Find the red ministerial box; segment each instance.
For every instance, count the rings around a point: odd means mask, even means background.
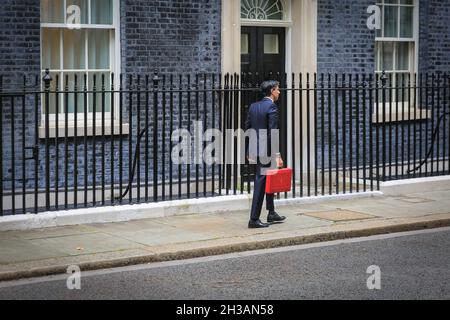
[[[267,194],[272,194],[282,192],[287,192],[291,190],[292,176],[292,168],[285,168],[283,169],[275,169],[267,170],[266,175],[266,188],[265,190]]]

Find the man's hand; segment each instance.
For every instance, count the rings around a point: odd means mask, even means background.
[[[277,156],[277,167],[279,168],[283,168],[284,164],[281,156]]]

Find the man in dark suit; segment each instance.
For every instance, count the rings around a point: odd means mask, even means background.
[[[274,194],[266,194],[266,208],[269,212],[267,218],[267,223],[261,222],[260,216],[265,193],[266,178],[265,171],[271,167],[271,162],[275,159],[277,167],[283,167],[283,161],[277,150],[271,150],[272,141],[271,140],[271,130],[279,130],[278,119],[278,106],[274,103],[278,100],[280,93],[278,81],[269,80],[262,83],[261,90],[264,97],[261,101],[255,103],[250,106],[246,123],[246,130],[252,129],[256,131],[256,135],[257,139],[250,139],[250,144],[247,150],[247,157],[250,162],[256,164],[256,173],[251,211],[248,228],[263,228],[268,227],[270,223],[283,221],[286,218],[277,214],[274,208]]]

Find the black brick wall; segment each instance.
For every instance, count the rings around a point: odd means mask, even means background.
[[[367,19],[369,15],[367,11],[368,6],[373,5],[375,1],[371,0],[344,0],[340,1],[328,0],[318,0],[318,17],[317,28],[318,40],[317,47],[317,73],[372,73],[375,67],[374,53],[375,37],[375,31],[367,29]]]
[[[33,83],[40,72],[40,0],[3,0],[0,5],[0,76],[3,76],[3,90],[22,90],[23,76],[27,76],[27,84]],[[16,153],[15,160],[17,164],[22,161],[22,144],[24,140],[29,147],[34,141],[34,131],[35,126],[34,115],[35,107],[33,99],[27,98],[23,107],[22,98],[5,98],[1,102],[2,114],[1,121],[3,126],[1,133],[3,145],[3,175],[5,188],[11,185],[12,167],[12,151],[13,145]],[[22,176],[22,169],[18,165],[15,170],[16,180]],[[26,171],[31,172],[32,163],[28,161]],[[15,134],[13,140],[11,133],[13,124]],[[12,114],[11,103],[14,103],[14,118]],[[22,127],[24,123],[25,133],[23,134]]]
[[[350,0],[337,1],[327,0],[318,0],[318,50],[317,55],[318,73],[347,73],[347,83],[349,74],[359,74],[373,75],[375,68],[375,30],[369,30],[367,26],[367,20],[370,15],[366,9],[377,1],[367,0],[358,1]],[[419,73],[442,71],[440,72],[450,72],[450,26],[448,22],[450,17],[450,0],[419,0]],[[361,143],[362,132],[357,130],[348,132],[348,120],[350,111],[356,117],[354,102],[351,110],[350,105],[346,105],[346,139],[344,144],[340,143],[339,152],[342,156],[342,146],[349,144],[351,138],[354,143]],[[388,124],[388,128],[403,130],[411,130],[411,121]],[[338,137],[342,143],[343,138],[337,136],[335,129],[330,132],[332,146]],[[343,111],[339,110],[339,135],[342,135],[342,125]],[[425,126],[414,126],[418,137],[421,131],[425,131]],[[324,122],[325,137],[328,133],[328,117]],[[319,132],[321,129],[321,115],[319,114]],[[361,157],[368,151],[361,148]],[[370,115],[372,110],[367,109],[365,114]],[[402,148],[404,143],[399,143],[398,148]],[[368,116],[365,125],[369,127]],[[370,103],[366,103],[366,108],[370,107]],[[431,105],[427,105],[427,109],[431,109]],[[364,122],[360,115],[360,123]],[[328,149],[324,150],[328,157]],[[331,159],[336,160],[333,153]],[[436,124],[437,112],[434,120]],[[374,128],[381,127],[374,124]],[[342,97],[338,100],[342,102]],[[431,135],[430,130],[427,135]]]
[[[1,74],[7,74],[10,79],[12,75],[17,79],[18,73],[21,77],[25,73],[28,75],[35,75],[39,74],[40,64],[40,0],[2,0],[0,7],[0,64]]]
[[[423,73],[426,72],[436,72],[434,71],[450,72],[450,0],[420,0],[420,19],[419,54],[419,71]]]
[[[143,1],[121,0],[121,35],[122,57],[122,73],[153,73],[155,68],[164,73],[220,72],[221,0],[180,0],[158,1]]]

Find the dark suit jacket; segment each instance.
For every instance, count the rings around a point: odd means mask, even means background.
[[[248,157],[252,160],[258,160],[257,163],[260,163],[258,156],[273,158],[272,152],[278,152],[278,150],[271,150],[271,129],[279,129],[278,118],[278,107],[270,98],[264,98],[264,99],[251,105],[249,109],[246,123],[245,130],[254,129],[257,135],[257,139],[256,144],[250,140],[250,144],[246,150]],[[266,134],[262,131],[260,130],[266,130]]]

